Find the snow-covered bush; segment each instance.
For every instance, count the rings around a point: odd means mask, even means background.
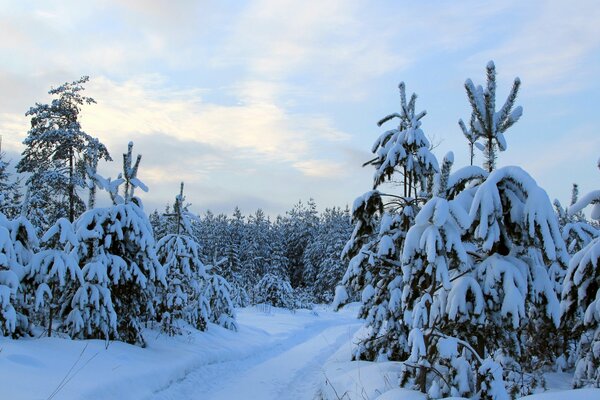
[[[42,249],[32,257],[28,274],[35,286],[35,307],[37,311],[41,309],[42,319],[47,321],[47,330],[48,336],[52,336],[53,322],[61,305],[64,301],[63,296],[66,288],[75,284],[83,285],[83,276],[78,257],[78,241],[72,225],[66,218],[60,218],[44,235],[41,240]]]
[[[294,308],[294,293],[289,281],[286,279],[271,273],[266,273],[255,286],[254,291],[255,304],[268,304],[275,307],[289,308],[290,309]]]
[[[207,300],[202,291],[203,282],[208,278],[204,264],[199,259],[199,246],[190,236],[178,234],[168,234],[157,243],[157,252],[159,261],[165,269],[166,279],[166,285],[158,289],[157,317],[163,330],[170,334],[180,333],[178,327],[178,320],[183,320],[200,330],[205,330],[210,311]]]
[[[204,285],[204,293],[209,305],[209,311],[208,320],[230,330],[237,331],[238,327],[235,318],[235,309],[231,297],[231,285],[223,277],[216,273],[210,274]]]
[[[15,306],[18,288],[19,288],[19,275],[14,271],[15,259],[14,248],[11,240],[9,231],[0,223],[0,333],[4,336],[14,334],[17,328],[18,321]],[[0,219],[5,219],[4,215],[0,214]]]

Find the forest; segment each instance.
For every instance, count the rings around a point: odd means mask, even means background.
[[[183,182],[174,182],[173,202],[160,210],[146,211],[141,200],[152,193],[142,180],[144,164],[131,142],[121,158],[114,155],[96,138],[84,131],[80,123],[81,107],[96,102],[84,94],[87,77],[50,89],[50,104],[35,103],[26,114],[31,123],[20,159],[13,165],[0,155],[0,334],[16,340],[56,336],[62,339],[119,341],[147,348],[149,332],[157,332],[173,338],[218,328],[238,332],[237,310],[255,306],[314,311],[324,303],[339,311],[356,302],[362,326],[352,340],[351,360],[381,363],[398,362],[396,387],[418,391],[433,399],[452,397],[508,400],[545,390],[545,373],[570,371],[573,388],[600,387],[600,190],[581,196],[575,183],[568,206],[552,200],[527,171],[518,166],[498,166],[498,160],[508,148],[507,131],[522,118],[523,108],[515,104],[522,82],[516,77],[504,102],[497,100],[496,65],[489,61],[481,86],[467,78],[464,87],[471,110],[458,124],[466,143],[461,151],[469,151],[471,165],[455,166],[452,151],[438,159],[425,131],[426,115],[403,82],[398,87],[401,108],[379,120],[378,127],[389,127],[377,136],[364,167],[373,169],[373,184],[348,207],[330,207],[320,213],[314,200],[299,202],[283,215],[269,217],[261,208],[246,216],[237,208],[231,214],[191,213]],[[115,177],[103,177],[98,168],[100,160],[122,163],[122,172]],[[101,191],[106,200],[96,199]]]

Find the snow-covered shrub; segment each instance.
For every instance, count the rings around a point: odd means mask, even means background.
[[[19,278],[14,269],[15,263],[15,257],[14,250],[9,231],[5,227],[0,225],[0,333],[4,336],[14,334],[17,328],[18,321],[15,306],[18,288],[19,288]],[[0,219],[5,219],[4,215],[0,215]]]
[[[203,282],[208,278],[205,267],[199,257],[199,246],[190,236],[178,234],[167,234],[157,244],[158,259],[165,269],[166,279],[166,285],[158,289],[157,317],[161,324],[162,329],[169,334],[179,333],[178,320],[183,320],[200,330],[205,330],[207,321],[210,313],[207,300],[202,291]]]
[[[568,206],[565,210],[557,199],[554,203],[556,209],[563,238],[567,246],[569,253],[573,254],[579,251],[594,239],[600,235],[600,230],[589,222],[581,210],[579,212],[571,213]],[[574,183],[572,190],[571,202],[570,207],[578,202],[578,185]]]
[[[254,291],[255,304],[268,304],[272,306],[292,309],[294,306],[293,290],[288,280],[279,276],[270,273],[266,273],[255,286]]]
[[[74,284],[83,284],[83,275],[80,266],[77,252],[78,248],[78,241],[72,225],[66,218],[60,218],[44,235],[41,240],[42,249],[32,257],[28,274],[35,286],[35,307],[37,311],[41,309],[42,319],[47,320],[48,336],[52,336],[53,322],[61,305],[64,301],[63,297],[65,289]]]
[[[238,327],[235,318],[235,311],[233,303],[231,299],[231,285],[221,276],[217,274],[210,274],[204,285],[205,286],[204,293],[209,305],[209,310],[208,320],[230,330],[237,331]]]

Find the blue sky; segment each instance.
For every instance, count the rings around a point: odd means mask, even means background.
[[[0,133],[3,137],[3,149],[16,161],[29,122],[24,113],[36,102],[48,101],[47,89],[88,74],[91,78],[87,93],[99,103],[82,110],[82,125],[87,132],[102,139],[117,160],[130,139],[143,157],[140,175],[152,191],[143,197],[149,210],[171,202],[182,179],[186,182],[186,193],[194,211],[230,212],[238,204],[246,213],[260,207],[272,214],[283,212],[300,199],[315,198],[320,207],[350,204],[356,196],[370,189],[372,170],[360,167],[369,157],[370,146],[381,131],[375,124],[381,117],[398,109],[397,83],[403,81],[420,96],[416,107],[429,111],[421,127],[439,145],[435,151],[439,158],[453,149],[457,167],[468,163],[468,149],[456,121],[470,118],[463,83],[467,77],[482,84],[487,60],[496,61],[501,102],[516,75],[523,81],[518,103],[524,107],[523,119],[507,133],[508,150],[499,156],[499,165],[522,165],[552,197],[567,202],[572,182],[578,182],[583,192],[598,188],[600,173],[595,166],[600,153],[600,24],[600,10],[594,1],[459,1],[247,1],[122,1],[0,1]],[[120,164],[100,166],[102,174],[115,176]]]

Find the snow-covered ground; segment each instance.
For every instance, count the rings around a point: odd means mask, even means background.
[[[327,361],[322,368],[322,373],[325,378],[322,382],[318,400],[427,400],[427,396],[419,392],[398,387],[400,362],[383,362],[351,361],[352,342],[358,339],[354,338],[342,345]],[[585,389],[571,390],[572,373],[546,373],[545,377],[548,391],[546,392],[520,398],[520,400],[600,400],[600,389]],[[362,330],[358,330],[356,336],[360,338]]]
[[[340,314],[325,310],[292,312],[273,308],[268,313],[252,308],[238,310],[239,332],[232,332],[211,324],[209,331],[172,338],[153,331],[145,332],[150,346],[144,349],[118,342],[105,343],[99,340],[75,341],[57,338],[25,339],[13,340],[0,337],[0,399],[22,400],[43,399],[217,399],[243,398],[262,399],[313,399],[323,378],[321,365],[344,343],[350,340],[361,324],[350,310]]]
[[[350,307],[337,313],[322,309],[315,311],[301,310],[294,313],[280,309],[261,310],[254,308],[238,310],[239,332],[232,332],[211,324],[209,331],[171,338],[154,331],[145,332],[150,346],[144,349],[118,342],[105,343],[99,340],[75,341],[57,338],[26,339],[14,340],[0,337],[0,399],[22,400],[47,399],[125,399],[139,400],[236,399],[334,399],[425,400],[425,396],[417,392],[397,388],[398,363],[350,362],[351,340],[362,324],[354,317],[357,307]],[[523,398],[529,400],[585,400],[600,399],[600,389],[569,390],[570,374],[549,374],[547,378],[551,392]]]

